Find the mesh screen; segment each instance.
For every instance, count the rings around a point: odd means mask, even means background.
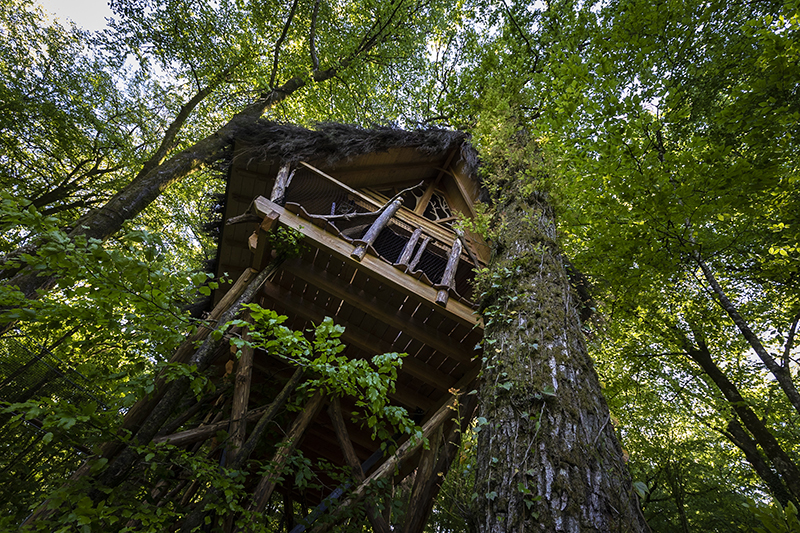
[[[391,227],[386,227],[381,232],[376,239],[373,246],[378,254],[390,263],[396,263],[409,238],[400,235],[394,231]]]
[[[440,283],[446,267],[447,259],[433,253],[433,247],[430,243],[426,248],[415,269],[425,272],[426,276],[435,284]]]
[[[12,413],[0,414],[0,513],[20,521],[30,513],[31,506],[40,503],[47,492],[60,486],[90,453],[55,431],[55,438],[35,420],[11,422]],[[92,401],[104,409],[104,403],[99,400],[88,379],[45,350],[24,339],[0,337],[0,401],[9,403],[48,398],[72,405],[81,405]],[[92,432],[97,431],[90,427],[80,430]],[[78,435],[78,442],[83,443],[84,439]]]
[[[325,216],[355,213],[373,213],[376,209],[329,180],[308,169],[298,169],[286,193],[286,203],[295,203],[301,205],[308,214]],[[374,242],[373,247],[379,256],[391,263],[397,262],[414,228],[394,217],[387,227],[383,229]],[[446,267],[449,251],[430,241],[414,270],[423,272],[434,285],[440,283]],[[362,238],[374,221],[375,217],[359,217],[354,219],[333,219],[329,220],[341,233],[344,237],[353,240]],[[471,295],[472,265],[464,261],[459,261],[455,282],[455,290],[461,297]],[[434,220],[450,216],[449,206],[439,193],[435,193],[425,213],[425,217]],[[416,189],[403,193],[403,200],[406,207],[413,209],[424,191]],[[377,190],[388,199],[398,193],[396,188]],[[422,242],[420,238],[412,254],[413,258]]]
[[[84,402],[93,401],[104,407],[103,403],[91,390],[91,383],[85,376],[70,368],[62,361],[46,350],[33,347],[28,341],[12,338],[2,338],[0,342],[0,400],[12,403],[21,402],[40,397],[49,397],[76,405]]]
[[[367,213],[371,210],[355,201],[351,196],[349,192],[326,179],[307,169],[298,169],[286,193],[285,202],[301,204],[309,214],[320,215],[329,215],[355,213]]]

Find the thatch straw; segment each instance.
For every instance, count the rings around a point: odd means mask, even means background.
[[[237,135],[237,146],[241,148],[235,159],[241,161],[278,159],[281,164],[302,161],[324,161],[329,164],[366,154],[384,152],[392,148],[410,147],[428,155],[444,154],[454,146],[461,146],[461,157],[469,174],[475,176],[478,165],[478,155],[468,142],[468,135],[462,132],[434,128],[410,131],[385,126],[368,129],[336,123],[322,123],[317,125],[315,130],[309,130],[302,127],[262,120]]]

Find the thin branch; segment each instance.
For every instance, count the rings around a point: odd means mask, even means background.
[[[794,339],[797,327],[800,320],[800,313],[795,318],[790,328],[787,339],[785,344],[784,351],[782,359],[782,364],[783,368],[788,370],[789,363],[790,359],[790,353],[793,348],[794,343]]]
[[[532,46],[525,33],[514,17],[510,9],[505,0],[502,0],[503,5],[507,13],[508,17],[511,21],[513,25],[517,30],[524,41],[529,54],[533,56],[536,55],[533,50]]]
[[[288,16],[283,28],[282,32],[275,45],[275,51],[272,71],[269,83],[270,88],[274,87],[275,81],[277,74],[281,46],[287,36],[290,25],[291,26],[296,9],[298,4],[298,0],[294,0]]]
[[[316,46],[315,42],[316,38],[316,26],[320,4],[320,0],[316,0],[312,13],[311,19],[309,43],[313,72],[317,72],[319,69],[319,62],[316,51]]]
[[[773,356],[769,354],[759,338],[740,314],[737,308],[729,299],[708,265],[702,258],[699,251],[695,251],[694,258],[715,295],[717,302],[732,320],[749,344],[776,379],[792,405],[799,414],[800,412],[800,394],[794,384],[788,369],[778,365]]]

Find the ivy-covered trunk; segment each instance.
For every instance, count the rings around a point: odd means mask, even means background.
[[[480,282],[486,326],[483,380],[480,396],[476,489],[477,501],[474,525],[479,532],[581,532],[585,531],[622,532],[649,531],[640,509],[600,385],[582,335],[580,320],[557,242],[554,213],[545,195],[536,191],[524,171],[496,185],[495,222],[495,256]]]

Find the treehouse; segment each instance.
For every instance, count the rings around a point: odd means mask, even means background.
[[[431,446],[426,450],[417,439],[401,438],[389,452],[376,440],[357,413],[356,398],[330,399],[318,391],[300,412],[284,412],[252,457],[281,466],[295,448],[313,462],[319,460],[351,470],[353,479],[345,484],[325,478],[327,489],[294,487],[291,476],[262,475],[248,479],[254,495],[250,509],[282,511],[275,501],[282,502],[290,531],[304,531],[325,508],[334,513],[347,504],[336,499],[357,501],[375,479],[405,481],[411,493],[403,531],[422,531],[436,494],[456,450],[461,429],[471,417],[476,396],[463,394],[473,389],[479,369],[483,329],[472,286],[475,268],[486,264],[490,250],[480,237],[457,224],[459,217],[472,218],[481,192],[476,176],[476,156],[463,134],[438,130],[409,132],[392,129],[363,130],[339,125],[325,125],[316,131],[268,123],[240,135],[230,169],[218,255],[217,275],[235,281],[215,291],[212,318],[218,318],[249,286],[253,301],[288,318],[284,326],[307,333],[327,317],[345,328],[342,338],[349,359],[370,359],[378,353],[406,353],[390,401],[405,409],[421,427]],[[240,447],[256,422],[298,373],[288,361],[258,350],[245,353],[239,359],[227,354],[215,360],[219,375],[226,374],[235,389],[229,412],[217,422],[159,437],[156,442],[195,443],[221,429],[228,430],[230,449]],[[300,256],[283,259],[273,236],[288,231],[301,238]],[[390,531],[385,517],[368,506],[370,522],[376,531]],[[301,522],[292,517],[292,501],[317,510]]]

